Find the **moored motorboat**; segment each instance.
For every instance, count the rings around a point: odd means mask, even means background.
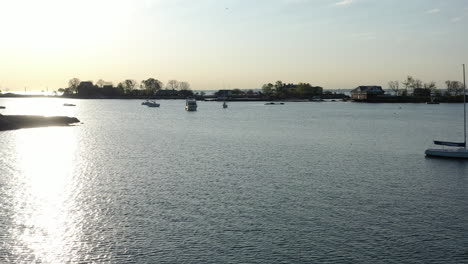
[[[155,102],[157,101],[152,100],[152,101],[147,100],[147,101],[142,103],[142,105],[145,105],[149,107],[158,107],[161,105]]]
[[[192,98],[190,97],[186,99],[186,103],[185,110],[188,111],[197,111],[197,103],[195,98]]]

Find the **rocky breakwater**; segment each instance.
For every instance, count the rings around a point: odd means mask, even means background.
[[[0,115],[0,131],[9,130],[19,129],[24,128],[45,127],[50,126],[67,126],[81,122],[77,118],[73,117],[59,116],[55,116],[47,117],[43,116],[25,115]]]

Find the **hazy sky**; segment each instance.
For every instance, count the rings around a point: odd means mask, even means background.
[[[70,78],[95,81],[102,79],[116,83],[128,78],[139,81],[153,76],[165,83],[170,79],[190,82],[193,89],[260,88],[263,83],[279,80],[286,82],[308,82],[328,89],[341,88],[353,88],[359,85],[374,84],[386,87],[389,80],[403,80],[408,74],[427,82],[435,80],[440,88],[447,79],[460,80],[462,63],[468,63],[468,0],[166,0],[0,0],[0,90],[23,90],[25,86],[32,90],[55,90],[66,85]]]

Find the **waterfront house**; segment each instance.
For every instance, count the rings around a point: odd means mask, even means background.
[[[351,95],[352,99],[357,100],[366,100],[370,98],[375,97],[382,96],[385,92],[382,88],[381,86],[359,86],[351,91]]]
[[[89,81],[82,81],[84,82],[80,82],[80,83],[77,87],[77,92],[79,96],[89,96],[97,94],[98,88],[96,85],[93,85],[93,82]]]

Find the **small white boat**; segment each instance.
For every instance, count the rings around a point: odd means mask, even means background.
[[[228,106],[226,102],[223,103],[223,108],[227,108]]]
[[[467,139],[466,141],[467,136],[466,123],[466,89],[465,70],[465,66],[463,63],[463,75],[464,87],[463,91],[464,99],[464,126],[463,124],[464,130],[464,142],[456,142],[434,141],[434,145],[439,145],[451,147],[458,147],[455,149],[428,149],[424,152],[427,156],[447,158],[453,158],[468,159],[468,151],[466,147]]]
[[[185,110],[188,111],[197,111],[197,104],[196,99],[190,97],[186,99],[186,103]]]

